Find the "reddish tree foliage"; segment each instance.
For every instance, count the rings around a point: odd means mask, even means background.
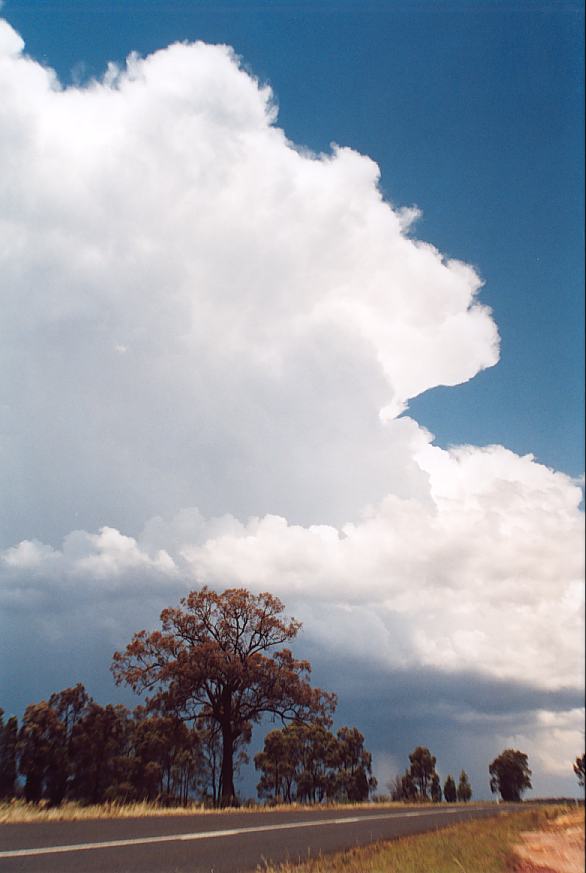
[[[357,802],[365,801],[378,782],[372,775],[372,756],[364,747],[364,737],[356,728],[342,727],[335,736],[321,724],[307,725],[294,724],[280,730],[274,730],[266,735],[263,750],[254,757],[255,766],[262,774],[257,787],[258,795],[276,803],[291,803],[295,801],[319,804],[323,799]]]
[[[222,738],[221,799],[224,806],[235,802],[234,775],[234,749],[244,733],[266,713],[297,722],[328,721],[335,706],[335,696],[313,687],[309,684],[310,665],[308,661],[296,660],[288,648],[278,648],[295,637],[301,626],[296,620],[283,618],[284,607],[279,599],[267,593],[254,595],[245,589],[229,589],[219,594],[205,587],[181,600],[181,607],[164,610],[161,614],[162,630],[149,633],[143,630],[136,634],[124,652],[116,652],[112,669],[117,683],[127,683],[137,692],[152,691],[151,703],[167,711],[180,713],[183,718],[196,721],[204,719],[218,724]]]
[[[24,795],[27,801],[37,802],[44,796],[53,804],[59,804],[65,794],[67,777],[65,757],[66,735],[65,728],[57,714],[46,701],[27,706],[19,733],[17,746],[20,773],[25,777]]]

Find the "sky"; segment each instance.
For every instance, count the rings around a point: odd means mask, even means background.
[[[536,795],[577,793],[571,763],[584,747],[583,428],[583,8],[571,2],[141,2],[6,1],[0,9],[0,494],[0,704],[8,713],[81,680],[100,701],[132,698],[111,684],[110,655],[194,586],[244,586],[277,594],[304,626],[295,651],[311,658],[316,682],[339,693],[337,724],[354,723],[364,732],[381,785],[404,768],[415,744],[430,746],[443,776],[467,769],[476,796],[488,797],[488,763],[506,746],[528,752]]]

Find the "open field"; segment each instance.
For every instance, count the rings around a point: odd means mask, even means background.
[[[309,861],[301,865],[285,864],[277,867],[267,866],[258,869],[264,873],[509,873],[518,868],[518,860],[513,848],[522,841],[522,834],[549,827],[568,808],[555,805],[523,809],[494,818],[463,823],[431,833],[401,838],[389,843],[380,843]],[[557,873],[552,868],[546,873]],[[534,873],[542,873],[536,867]],[[533,868],[526,866],[527,872]]]

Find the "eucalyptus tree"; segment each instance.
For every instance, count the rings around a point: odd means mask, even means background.
[[[112,668],[117,683],[126,683],[138,693],[148,692],[152,702],[165,711],[178,713],[183,719],[217,724],[221,737],[221,804],[230,805],[236,801],[234,782],[234,754],[238,743],[248,730],[267,713],[287,722],[307,723],[317,721],[327,723],[335,706],[336,696],[309,685],[311,667],[308,661],[295,659],[286,644],[296,636],[302,626],[297,620],[283,617],[284,604],[270,593],[253,594],[245,589],[228,589],[221,594],[204,587],[182,599],[178,608],[167,608],[161,614],[161,630],[137,632],[124,651],[115,653]]]

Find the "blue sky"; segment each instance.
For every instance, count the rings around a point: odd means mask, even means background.
[[[144,55],[179,39],[231,44],[256,76],[271,83],[279,103],[279,122],[291,140],[317,151],[328,150],[331,142],[350,146],[378,161],[385,196],[396,205],[418,204],[423,213],[415,233],[449,255],[474,264],[486,283],[482,299],[493,308],[502,339],[501,362],[455,390],[434,389],[409,404],[415,418],[435,433],[440,443],[503,443],[522,455],[531,451],[543,463],[577,476],[583,472],[583,329],[584,313],[583,206],[583,4],[575,2],[370,2],[281,2],[155,2],[52,2],[48,0],[6,0],[3,14],[25,36],[29,54],[56,69],[63,81],[102,75],[108,60],[123,61],[132,49]]]
[[[488,796],[487,764],[511,744],[530,753],[536,794],[571,794],[577,790],[569,762],[583,751],[583,512],[577,478],[583,474],[583,7],[569,2],[123,2],[5,0],[0,21],[0,200],[2,209],[0,387],[0,643],[0,704],[8,713],[79,680],[102,702],[117,696],[108,670],[111,653],[197,584],[274,591],[304,626],[297,651],[311,658],[317,682],[340,693],[338,720],[363,727],[381,783],[404,767],[414,744],[430,745],[445,772],[467,769],[477,796]],[[414,206],[422,213],[411,225],[404,209]]]

